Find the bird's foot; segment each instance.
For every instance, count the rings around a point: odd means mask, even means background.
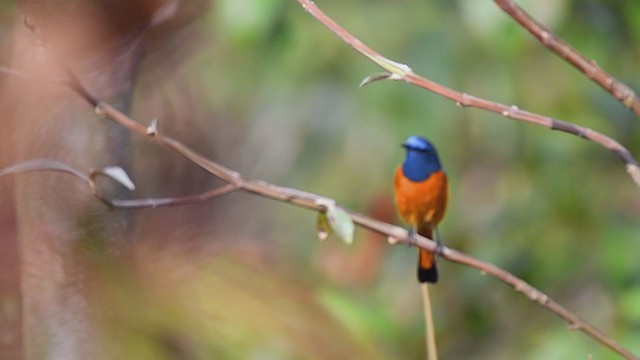
[[[444,252],[444,247],[440,240],[438,238],[436,241],[436,250],[435,252],[438,257],[442,257]]]
[[[415,246],[416,244],[416,237],[415,239],[416,232],[414,228],[412,227],[411,227],[407,230],[408,244],[410,246]]]

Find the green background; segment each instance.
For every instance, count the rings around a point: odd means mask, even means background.
[[[440,230],[445,244],[503,268],[532,284],[636,353],[640,353],[640,193],[616,156],[594,143],[471,108],[458,107],[452,102],[402,82],[378,82],[359,89],[360,80],[381,70],[354,51],[291,0],[219,0],[205,7],[200,17],[151,47],[142,67],[132,115],[142,123],[158,116],[161,131],[247,176],[328,196],[350,209],[401,224],[391,208],[393,172],[404,155],[399,145],[408,135],[421,134],[435,142],[450,180],[451,194],[448,211]],[[419,288],[415,281],[416,249],[392,245],[359,229],[351,247],[333,240],[317,241],[314,213],[245,194],[233,194],[210,204],[137,211],[139,239],[135,254],[125,261],[136,276],[107,261],[98,276],[103,285],[93,300],[110,311],[103,318],[106,336],[136,359],[169,357],[237,359],[423,359],[424,331]],[[467,93],[582,125],[616,138],[635,154],[640,154],[639,119],[581,73],[544,48],[490,0],[322,1],[316,4],[351,33],[386,57],[411,66],[417,74]],[[470,268],[440,260],[441,282],[431,290],[441,359],[588,359],[616,359],[616,355],[505,285]],[[640,3],[636,0],[531,0],[518,3],[586,56],[635,89],[640,89]],[[135,141],[133,179],[140,190],[134,196],[174,196],[208,189],[216,183],[196,168],[139,138]],[[161,235],[147,229],[161,227]]]

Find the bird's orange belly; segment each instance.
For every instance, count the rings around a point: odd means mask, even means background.
[[[415,182],[408,179],[404,176],[401,165],[396,171],[395,182],[395,196],[396,204],[400,214],[406,222],[413,226],[420,227],[424,226],[435,227],[442,219],[446,210],[448,194],[448,188],[446,175],[443,171],[439,171],[432,174],[427,180],[420,182]]]

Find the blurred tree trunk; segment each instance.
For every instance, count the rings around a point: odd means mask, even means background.
[[[110,212],[91,195],[86,186],[65,175],[50,173],[37,173],[15,177],[15,194],[17,234],[21,258],[22,319],[24,348],[28,359],[95,359],[101,357],[98,329],[92,323],[92,310],[88,305],[87,293],[94,284],[88,282],[91,256],[115,251],[127,238],[128,217],[125,212]],[[69,65],[92,93],[126,111],[129,105],[138,63],[142,54],[141,38],[148,27],[150,16],[159,1],[151,0],[58,1],[32,0],[22,2],[21,8],[39,30],[40,35],[29,32],[20,19],[16,19],[12,67],[45,78],[64,77],[56,57],[65,65]],[[12,78],[4,89],[10,122],[11,150],[5,159],[15,162],[42,157],[57,159],[82,170],[96,169],[116,165],[128,169],[129,137],[124,129],[99,118],[83,100],[67,89],[42,82],[27,82]],[[113,184],[105,183],[105,190],[113,196],[126,197],[122,190]],[[34,41],[39,35],[53,51],[46,51]]]

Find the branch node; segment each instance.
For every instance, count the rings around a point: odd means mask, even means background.
[[[466,93],[462,93],[462,94],[459,100],[457,101],[456,102],[456,106],[461,107],[465,107],[469,106],[468,101],[469,95]]]
[[[149,126],[146,128],[146,132],[145,133],[147,136],[154,137],[158,135],[158,127],[159,123],[157,118],[153,118]]]
[[[388,244],[392,245],[396,244],[400,241],[399,239],[392,236],[387,236],[387,240]]]
[[[545,46],[549,46],[551,44],[552,40],[552,35],[547,31],[542,31],[540,34],[540,38],[542,42]]]
[[[636,96],[635,92],[628,88],[627,87],[628,92],[627,96],[625,96],[622,103],[628,109],[632,107],[634,102],[636,101]]]
[[[326,198],[320,198],[315,200],[315,204],[321,208],[320,212],[326,213],[330,208],[332,208],[336,207],[336,201],[332,199]]]
[[[571,324],[570,324],[568,328],[570,329],[568,330],[575,331],[579,330],[583,327],[581,326],[577,323],[573,323]]]
[[[509,118],[514,116],[514,113],[518,112],[519,110],[518,106],[514,105],[512,105],[507,109],[503,110],[501,114],[505,117]]]
[[[542,305],[545,306],[549,303],[549,297],[545,294],[542,293],[538,294],[536,301]]]
[[[101,117],[107,116],[106,115],[105,108],[105,104],[101,102],[100,102],[95,106],[94,110],[97,115]]]

